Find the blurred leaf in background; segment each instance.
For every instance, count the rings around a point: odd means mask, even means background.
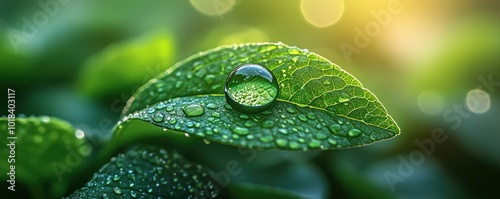
[[[80,91],[87,96],[97,99],[104,99],[119,95],[123,93],[132,93],[138,85],[142,84],[168,68],[173,64],[174,56],[174,48],[173,39],[169,32],[165,30],[150,33],[139,38],[119,43],[113,44],[87,60],[82,67],[77,85]]]

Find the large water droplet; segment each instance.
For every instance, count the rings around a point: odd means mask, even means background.
[[[192,104],[184,107],[182,109],[186,116],[190,117],[203,115],[204,113],[205,112],[203,107],[197,104]]]
[[[226,100],[232,107],[239,111],[247,113],[255,113],[260,112],[271,106],[276,100],[279,93],[279,87],[275,76],[266,68],[262,66],[254,64],[245,64],[235,69],[231,72],[226,80],[225,89]]]

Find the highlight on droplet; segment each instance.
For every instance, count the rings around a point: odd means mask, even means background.
[[[322,28],[330,26],[334,24],[340,20],[344,12],[344,0],[301,0],[300,6],[302,14],[308,23],[312,24],[312,25],[317,27]]]
[[[479,89],[475,89],[468,92],[466,98],[466,102],[467,106],[471,112],[478,114],[481,114],[486,112],[490,109],[491,105],[491,100],[489,94],[482,90]]]

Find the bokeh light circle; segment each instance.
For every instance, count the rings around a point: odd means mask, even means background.
[[[478,89],[475,89],[468,92],[466,98],[466,103],[468,107],[471,112],[479,114],[487,112],[490,108],[491,104],[491,102],[489,94],[482,90]]]
[[[302,14],[307,21],[314,26],[322,28],[330,26],[334,24],[339,21],[342,16],[344,12],[344,0],[301,0],[301,6],[300,4]]]

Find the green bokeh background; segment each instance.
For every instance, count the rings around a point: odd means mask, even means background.
[[[322,55],[351,73],[376,95],[400,126],[402,134],[393,139],[360,148],[319,153],[259,152],[260,156],[253,164],[262,165],[276,165],[276,157],[292,162],[317,162],[324,175],[333,180],[326,185],[328,192],[314,197],[383,198],[493,198],[497,193],[500,163],[500,107],[500,5],[498,1],[483,0],[473,1],[467,0],[419,1],[401,0],[361,1],[342,1],[344,6],[322,12],[320,5],[312,15],[327,19],[341,14],[341,19],[328,27],[315,27],[304,17],[312,13],[300,8],[305,4],[314,4],[322,0],[216,0],[168,1],[152,0],[146,1],[118,0],[102,1],[92,0],[86,1],[70,0],[66,1],[44,0],[39,2],[56,2],[48,13],[37,1],[2,0],[0,4],[0,77],[2,94],[9,88],[16,89],[16,114],[47,115],[61,118],[92,134],[105,134],[111,130],[128,98],[143,84],[175,63],[193,54],[225,44],[253,42],[279,42],[308,49]],[[471,112],[466,102],[467,93],[474,89],[480,89],[489,95],[490,107],[487,112],[479,114]],[[414,154],[422,151],[415,142],[432,139],[432,133],[438,127],[446,134],[445,142],[434,144],[435,150],[422,158]],[[374,31],[356,53],[346,56],[340,44],[354,45],[360,29],[365,33],[368,26],[368,31]],[[386,18],[387,25],[381,25],[375,13],[386,12],[392,3],[399,3],[401,11]],[[396,183],[393,190],[386,179],[388,172],[402,177],[404,181]],[[408,173],[398,171],[402,164],[413,159],[418,161]],[[12,35],[23,35],[23,31],[28,37],[20,36],[22,43],[14,48]],[[23,29],[27,22],[38,22],[35,29]],[[6,115],[6,94],[4,94],[0,110]],[[209,149],[203,157],[209,157],[219,149]],[[485,100],[476,100],[472,107],[480,104]],[[283,181],[287,181],[286,175],[280,175]],[[49,17],[45,20],[41,17],[44,13]],[[494,83],[486,87],[488,81]],[[318,189],[311,192],[322,192]]]

